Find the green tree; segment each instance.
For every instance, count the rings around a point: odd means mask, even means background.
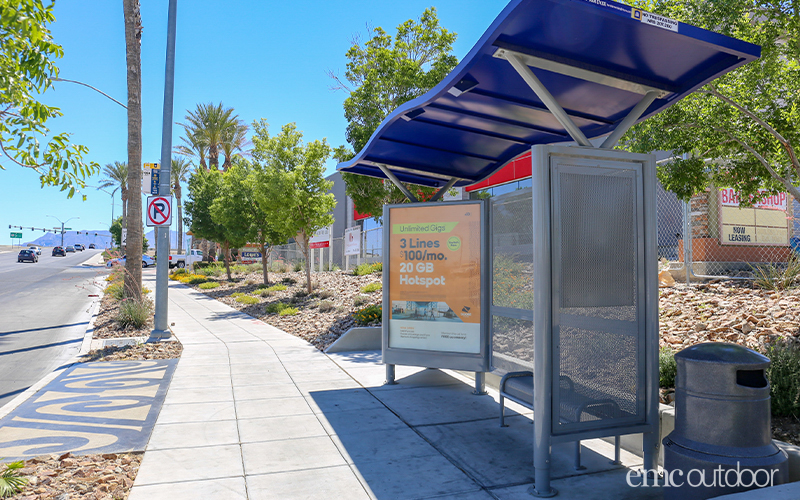
[[[285,221],[287,234],[296,234],[296,240],[301,247],[305,260],[307,287],[309,294],[313,289],[310,272],[309,239],[316,231],[333,223],[332,211],[336,203],[334,195],[328,192],[334,183],[324,179],[324,164],[332,151],[325,139],[304,143],[303,136],[294,123],[284,125],[278,135],[270,136],[267,123],[262,120],[253,124],[255,131],[253,157],[259,176],[255,183],[256,199],[262,208]]]
[[[190,173],[193,167],[193,165],[183,157],[172,157],[170,173],[171,177],[171,190],[176,198],[176,203],[178,226],[177,244],[179,254],[183,253],[182,245],[183,243],[183,228],[182,205],[182,183],[187,182]]]
[[[109,230],[111,234],[113,244],[117,246],[117,247],[121,247],[121,239],[123,224],[123,217],[121,216],[114,220]],[[147,239],[142,235],[142,253],[146,253],[149,248],[149,243]]]
[[[127,186],[128,174],[127,162],[122,162],[117,161],[107,164],[103,168],[103,173],[106,178],[101,180],[98,187],[102,189],[116,186],[112,192],[112,196],[120,189],[122,205],[122,220],[123,228],[127,217],[127,210],[128,190]]]
[[[347,53],[348,62],[344,80],[330,72],[335,82],[333,89],[346,91],[348,95],[344,102],[345,117],[348,121],[346,138],[353,150],[343,147],[336,148],[334,156],[338,161],[346,161],[363,148],[384,118],[402,104],[422,95],[441,81],[457,64],[457,58],[452,53],[452,46],[458,35],[440,26],[435,7],[425,10],[418,20],[409,20],[399,25],[393,38],[380,27],[371,30],[367,41],[363,44],[357,38]],[[347,195],[352,198],[360,213],[372,213],[375,220],[381,220],[382,206],[387,203],[401,203],[407,201],[402,192],[389,182],[384,182],[379,179],[344,173]],[[430,196],[435,190],[418,186],[408,187],[413,192],[417,192],[424,198]]]
[[[85,179],[99,172],[99,166],[94,162],[85,163],[82,157],[88,153],[86,146],[70,144],[70,134],[64,133],[52,134],[46,124],[49,119],[63,116],[58,108],[42,104],[34,97],[47,92],[58,75],[58,69],[54,60],[63,56],[63,48],[54,42],[47,25],[55,21],[52,4],[45,6],[41,0],[0,0],[0,83],[0,151],[7,164],[0,163],[0,169],[5,169],[9,162],[38,172],[41,184],[59,187],[70,199],[78,189],[85,187]],[[45,140],[45,144],[40,144],[40,139]]]
[[[223,173],[220,182],[220,188],[211,205],[210,213],[213,222],[222,228],[222,238],[224,257],[228,279],[231,279],[230,266],[230,248],[241,248],[256,235],[253,222],[253,199],[247,179],[249,172],[246,164],[239,163]]]
[[[215,170],[200,170],[195,171],[189,178],[187,185],[188,193],[187,199],[184,205],[184,213],[185,221],[192,233],[194,238],[201,238],[214,242],[223,243],[225,239],[224,227],[214,221],[211,212],[212,205],[220,191],[222,183],[222,172]],[[212,258],[208,251],[204,251],[204,255]]]
[[[758,189],[766,189],[770,195],[787,190],[795,199],[800,200],[800,164],[797,153],[800,134],[800,3],[775,0],[652,0],[638,5],[653,12],[760,45],[763,53],[759,60],[741,67],[712,82],[666,110],[634,127],[622,138],[621,147],[637,152],[660,150],[672,151],[673,159],[659,167],[658,175],[663,185],[685,200],[710,186],[733,187],[740,192],[745,203],[758,200]],[[756,195],[750,201],[747,195]]]

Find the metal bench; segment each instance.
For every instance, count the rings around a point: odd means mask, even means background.
[[[562,422],[579,422],[586,414],[592,418],[614,418],[620,415],[620,409],[617,403],[610,399],[594,399],[575,391],[575,385],[569,377],[563,375],[559,378],[560,390],[572,393],[569,399],[561,398],[560,405],[560,418]],[[533,410],[533,373],[529,371],[517,371],[508,373],[502,377],[499,387],[500,401],[500,427],[506,427],[505,420],[505,398]],[[577,440],[575,450],[575,470],[581,470],[585,468],[581,464],[581,455],[580,440]],[[620,465],[620,436],[615,436],[615,457],[612,464]]]

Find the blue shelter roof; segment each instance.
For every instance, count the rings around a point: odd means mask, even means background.
[[[468,185],[486,178],[533,145],[569,142],[574,139],[507,59],[508,53],[523,61],[588,139],[610,134],[649,91],[658,95],[635,122],[656,114],[708,82],[760,56],[759,46],[641,11],[622,4],[605,0],[512,0],[467,55],[447,77],[425,95],[401,105],[384,120],[361,151],[351,161],[340,163],[337,170],[384,178],[381,164],[404,182],[439,187],[455,176],[457,185]]]

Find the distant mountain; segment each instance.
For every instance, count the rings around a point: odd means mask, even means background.
[[[79,243],[87,247],[91,244],[95,244],[99,248],[105,248],[112,245],[111,235],[108,230],[80,230],[81,235],[76,231],[65,231],[63,242],[64,246],[72,245]],[[25,245],[34,245],[46,247],[58,246],[62,244],[61,234],[46,233],[36,239],[25,243]],[[155,235],[153,230],[145,234],[151,249],[155,249]],[[171,235],[171,249],[177,248],[177,231],[170,231]],[[182,248],[187,249],[191,240],[191,236],[184,235]]]
[[[107,230],[81,230],[81,234],[77,234],[77,231],[65,231],[63,241],[64,246],[72,245],[79,243],[87,247],[90,244],[94,244],[99,248],[105,248],[111,246],[111,233]],[[46,233],[34,240],[24,244],[27,245],[34,245],[46,247],[58,246],[62,244],[61,234]]]

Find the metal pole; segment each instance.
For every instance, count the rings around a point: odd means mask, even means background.
[[[171,163],[174,81],[177,0],[170,0],[168,11],[168,27],[165,72],[165,84],[162,127],[161,170],[159,182],[159,194],[166,195],[170,194],[171,177],[170,173]],[[170,238],[170,226],[156,228],[156,249],[157,257],[156,280],[156,294],[154,328],[150,336],[150,340],[158,340],[169,339],[171,335],[168,326],[168,266]]]
[[[61,227],[61,245],[63,248],[64,244],[64,229],[65,223],[62,222]]]

